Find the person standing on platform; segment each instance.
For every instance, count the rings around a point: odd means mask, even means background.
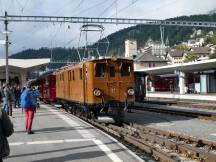
[[[40,106],[38,100],[39,96],[40,98],[40,93],[38,89],[38,87],[34,87],[33,89],[33,93],[35,98],[35,101],[37,105],[36,108],[39,108]]]
[[[8,89],[9,97],[8,103],[9,109],[9,116],[12,116],[13,108],[13,104],[15,100],[14,88],[11,86],[9,86],[9,91]]]
[[[1,111],[0,109],[0,162],[3,162],[3,158],[8,157],[10,153],[10,149],[9,144],[7,138],[8,137],[12,135],[14,131],[12,122],[11,121],[6,112],[2,109]]]
[[[20,103],[20,99],[21,91],[19,86],[15,87],[14,93],[15,97],[14,107],[16,108],[17,106],[19,109]]]
[[[25,126],[27,134],[34,134],[34,132],[32,130],[32,126],[34,115],[35,111],[36,113],[36,108],[37,104],[35,95],[34,94],[33,90],[30,84],[28,84],[26,89],[22,92],[20,99],[21,99],[20,106],[20,108],[24,109],[25,115]]]
[[[1,94],[2,92],[3,105],[3,109],[7,114],[8,116],[9,114],[9,84],[5,84],[7,85],[3,85],[2,91]]]

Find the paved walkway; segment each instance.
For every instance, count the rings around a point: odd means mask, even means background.
[[[214,94],[185,94],[181,95],[178,93],[162,92],[150,92],[146,94],[146,98],[150,97],[153,98],[159,98],[172,99],[185,100],[204,101],[211,101],[216,102],[216,96],[215,92]]]
[[[144,161],[136,155],[130,151],[116,140],[77,118],[53,107],[49,105],[41,105],[41,107],[35,115],[35,119],[33,125],[33,129],[35,132],[35,134],[31,135],[26,134],[24,127],[24,116],[20,109],[15,109],[14,114],[15,118],[12,119],[15,127],[15,132],[9,139],[11,151],[11,155],[3,162],[40,162],[44,161],[49,162],[60,162],[64,161],[89,162],[133,162]]]
[[[149,127],[163,130],[171,132],[176,132],[177,134],[181,134],[189,136],[196,137],[202,139],[204,139],[216,142],[216,121],[211,121],[203,120],[192,118],[182,116],[172,115],[161,113],[148,112],[144,111],[137,110],[133,110],[132,109],[133,113],[127,113],[125,121],[130,122],[132,122],[142,124]]]

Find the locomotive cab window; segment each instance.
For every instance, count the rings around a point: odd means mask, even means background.
[[[75,79],[75,77],[74,70],[72,71],[73,79],[74,81]]]
[[[110,77],[115,77],[115,66],[110,66]]]
[[[121,76],[130,76],[131,70],[131,64],[129,63],[123,63],[121,67]]]
[[[95,77],[104,77],[105,76],[106,64],[104,63],[96,63],[95,70]]]

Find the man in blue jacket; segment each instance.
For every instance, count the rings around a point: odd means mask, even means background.
[[[32,126],[35,110],[36,112],[37,102],[37,96],[38,98],[37,94],[35,94],[30,84],[28,84],[26,89],[22,92],[20,99],[21,99],[20,106],[23,110],[24,108],[25,116],[25,122],[26,130],[28,134],[34,134],[34,132],[32,130]]]

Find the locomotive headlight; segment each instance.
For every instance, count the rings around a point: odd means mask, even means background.
[[[127,94],[131,96],[134,95],[134,89],[130,88],[129,88],[127,92],[129,93]]]
[[[93,92],[96,97],[102,96],[101,95],[102,93],[100,89],[95,89]]]

